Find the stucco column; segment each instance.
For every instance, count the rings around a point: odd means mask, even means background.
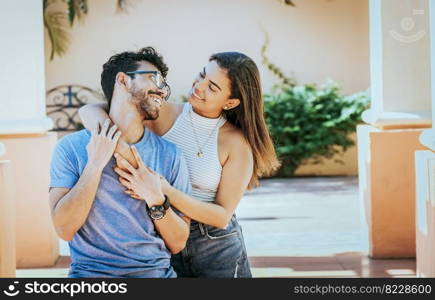
[[[15,188],[12,193],[16,214],[15,222],[17,267],[33,267],[53,265],[58,257],[58,241],[51,222],[48,201],[49,167],[51,152],[56,141],[56,134],[47,132],[52,128],[52,121],[47,117],[45,109],[44,36],[43,13],[42,1],[26,0],[15,0],[2,3],[0,18],[4,26],[0,26],[0,39],[2,43],[0,50],[0,142],[4,144],[7,150],[2,159],[11,160],[11,173]]]
[[[0,278],[9,277],[15,277],[16,272],[16,263],[15,230],[15,211],[12,193],[14,189],[12,181],[11,168],[11,161],[1,160],[6,151],[4,145],[0,142]]]
[[[416,209],[417,259],[417,275],[421,277],[435,277],[435,151],[435,126],[433,125],[431,129],[424,130],[420,137],[420,142],[429,150],[416,152],[416,164],[417,168],[416,172],[417,190]],[[432,125],[435,124],[435,26],[435,5],[434,1],[430,1],[430,11],[431,49],[431,75],[432,109]]]
[[[425,149],[419,142],[419,136],[423,129],[431,126],[430,51],[429,26],[429,0],[370,0],[370,57],[371,79],[371,108],[363,113],[363,119],[367,124],[358,127],[358,143],[361,210],[371,257],[415,257],[415,190],[416,186],[415,169],[415,151]]]

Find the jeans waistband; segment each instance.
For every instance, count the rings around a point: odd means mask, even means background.
[[[191,222],[190,226],[191,230],[196,228],[198,227],[202,235],[203,234],[205,233],[205,226],[210,226],[212,225],[207,225],[200,222],[194,221],[196,220],[191,220]],[[229,222],[226,227],[227,228],[229,224],[230,224],[236,221],[237,219],[236,215],[234,214],[231,218]]]

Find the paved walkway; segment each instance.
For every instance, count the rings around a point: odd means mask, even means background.
[[[362,227],[359,213],[358,190],[358,179],[354,177],[319,177],[317,178],[300,178],[263,180],[260,187],[245,195],[237,210],[237,215],[243,228],[246,245],[252,268],[254,277],[415,277],[415,259],[369,259],[366,254],[368,248]],[[66,243],[61,243],[61,252],[63,256],[55,267],[48,269],[18,270],[16,274],[20,277],[65,277],[69,261]]]
[[[242,225],[248,253],[255,276],[260,277],[403,277],[415,276],[415,259],[369,259],[367,255],[368,249],[367,238],[363,230],[358,197],[358,177],[311,177],[302,178],[262,180],[260,187],[246,194],[239,206],[237,213]]]
[[[243,228],[250,256],[313,256],[326,255],[351,251],[365,251],[367,247],[362,241],[358,199],[358,183],[356,177],[343,177],[323,178],[302,178],[263,180],[260,187],[246,194],[238,208],[237,213]]]

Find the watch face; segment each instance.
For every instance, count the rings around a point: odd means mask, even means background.
[[[157,220],[158,220],[164,217],[165,213],[164,209],[163,211],[155,207],[152,207],[150,210],[149,214],[152,219]]]

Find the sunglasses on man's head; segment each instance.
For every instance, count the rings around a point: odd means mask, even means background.
[[[165,79],[161,74],[161,73],[157,71],[152,71],[139,70],[135,71],[132,71],[124,72],[129,75],[138,74],[153,74],[151,78],[153,82],[156,86],[157,88],[165,90],[166,94],[165,100],[166,102],[169,98],[171,92],[170,88]]]

